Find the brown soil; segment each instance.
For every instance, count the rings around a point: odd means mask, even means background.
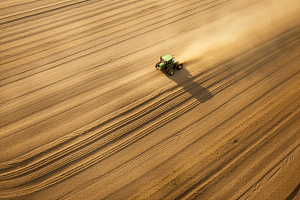
[[[46,1],[26,0],[2,0],[0,4],[0,146],[0,199],[206,199],[288,199],[300,199],[300,0],[263,0],[241,1],[219,0],[160,0],[139,1],[135,0],[88,0],[50,0]],[[171,77],[153,68],[161,55],[170,54],[185,65]]]

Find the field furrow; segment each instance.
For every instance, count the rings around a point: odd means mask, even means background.
[[[297,1],[264,0],[260,1],[208,0],[197,1],[177,0],[173,1],[101,0],[51,0],[47,1],[29,0],[0,1],[0,152],[0,199],[297,199],[299,195],[299,161],[300,65],[300,5]],[[169,53],[183,64],[183,69],[174,71],[174,75],[170,76],[154,67],[159,57]]]

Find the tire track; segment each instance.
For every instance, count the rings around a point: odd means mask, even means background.
[[[124,10],[122,9],[120,13],[118,11],[116,16],[122,16],[115,19],[115,15],[110,15],[103,18],[97,19],[97,22],[94,21],[95,16],[102,14],[108,14],[109,12],[117,10],[121,8],[127,7],[138,4],[140,9],[147,8],[154,3],[157,3],[158,1],[153,0],[149,3],[143,3],[140,5],[140,1],[134,1],[128,2],[129,0],[126,1],[117,1],[121,3],[117,4],[116,2],[105,5],[98,3],[92,4],[90,10],[84,9],[83,11],[79,10],[79,13],[70,12],[68,16],[66,13],[61,14],[62,19],[53,18],[52,20],[48,19],[48,21],[40,26],[34,23],[32,26],[21,27],[15,30],[15,32],[4,34],[0,37],[4,39],[0,44],[4,44],[18,40],[28,38],[28,37],[47,32],[58,28],[62,28],[67,25],[80,21],[89,22],[83,24],[84,27],[88,26],[90,29],[99,28],[93,32],[98,32],[102,28],[103,30],[103,25],[107,24],[108,19],[113,18],[112,20],[108,21],[109,22],[115,21],[116,24],[121,19],[133,17],[139,12],[129,13],[133,11],[138,10],[138,7],[130,8]],[[80,27],[72,27],[74,28],[67,31],[72,33],[76,30],[82,28]],[[137,19],[142,17],[137,17],[125,22],[129,22]],[[92,25],[100,22],[104,22],[102,24],[95,26]],[[29,41],[21,46],[15,46],[18,47],[22,47],[23,45],[30,44]],[[50,37],[46,37],[38,40],[41,41]],[[66,40],[69,37],[65,37],[60,40]],[[112,25],[109,27],[113,28],[117,25]],[[150,14],[148,12],[142,16]],[[162,11],[165,9],[161,9],[157,11]],[[163,5],[161,2],[159,6]],[[127,13],[129,15],[123,15]],[[70,35],[75,35],[74,33]]]
[[[214,77],[211,76],[209,76],[204,79],[205,80],[201,79],[204,81],[203,83],[204,83],[206,78],[206,80],[211,79]],[[191,88],[187,87],[184,89],[188,90]],[[228,69],[226,66],[225,69],[227,68]],[[198,81],[198,83],[199,83],[199,82]],[[183,90],[182,89],[182,91],[183,91]]]
[[[300,122],[299,121],[300,113],[298,108],[298,112],[292,111],[286,119],[284,119],[284,122],[279,123],[272,127],[270,131],[273,135],[269,136],[259,147],[255,147],[255,149],[250,151],[249,155],[246,155],[249,163],[249,157],[256,155],[257,158],[260,152],[264,152],[260,149],[266,149],[266,146],[274,148],[269,154],[264,156],[264,160],[262,160],[250,169],[250,172],[256,173],[262,171],[266,167],[271,167],[272,161],[276,160],[278,155],[280,155],[283,151],[285,154],[290,145],[295,145],[299,146],[300,144],[295,142],[298,138],[299,132],[299,128],[291,132],[287,135],[285,131],[289,129],[290,127],[295,126],[296,121]],[[234,192],[230,190],[224,194],[223,194],[225,198],[231,196]],[[253,175],[249,175],[243,178],[246,180],[253,179]],[[239,184],[236,188],[237,191],[241,189],[241,187]],[[238,163],[236,167],[231,167],[235,169],[240,166]],[[277,138],[281,138],[281,142],[278,142]],[[219,180],[225,177],[222,176],[217,179]],[[242,162],[246,162],[245,156]],[[258,188],[253,187],[254,192]],[[259,183],[255,186],[260,187]],[[231,174],[231,171],[227,172]],[[203,193],[205,192],[207,191],[203,191]]]
[[[45,24],[41,25],[40,29],[33,29],[33,31],[29,32],[22,31],[23,34],[28,34],[23,37],[13,34],[14,38],[10,39],[6,37],[5,39],[9,41],[3,41],[2,44],[6,44],[7,49],[3,50],[7,54],[4,54],[5,58],[10,57],[9,52],[13,52],[10,55],[15,56],[22,52],[35,50],[34,52],[40,52],[34,49],[38,47],[43,51],[46,49],[41,47],[43,46],[41,45],[48,44],[47,48],[52,47],[56,47],[55,42],[59,41],[63,41],[67,39],[67,41],[74,41],[74,39],[71,40],[70,36],[76,36],[82,32],[92,31],[87,29],[95,29],[92,25],[94,24],[98,25],[98,28],[102,27],[102,30],[105,23],[111,23],[115,17],[114,15],[107,16],[112,10],[109,6],[115,6],[116,13],[118,12],[118,8],[122,8],[128,6],[135,3],[135,2],[131,3],[127,3],[123,5],[116,6],[114,4],[110,5],[106,8],[106,6],[102,6],[99,8],[93,8],[97,14],[93,13],[88,13],[88,16],[75,15],[75,19],[66,18],[62,20],[57,19],[49,25],[45,27]],[[101,16],[101,19],[98,17]],[[60,30],[64,30],[63,32]],[[96,33],[100,31],[96,31]],[[82,36],[82,38],[86,36]],[[100,24],[98,23],[103,22]],[[65,17],[65,15],[62,16]],[[19,38],[16,37],[19,36]]]
[[[96,17],[94,13],[87,18],[90,22],[82,26],[76,25],[75,27],[71,25],[78,21],[77,19],[63,23],[39,32],[37,34],[28,35],[32,37],[32,41],[28,41],[28,37],[25,44],[20,45],[21,42],[15,43],[20,46],[12,47],[10,44],[9,48],[23,47],[24,50],[33,49],[37,46],[39,46],[44,43],[53,43],[57,41],[53,39],[53,35],[57,34],[62,35],[58,41],[64,41],[66,40],[70,42],[76,40],[81,39],[93,35],[99,35],[101,32],[102,36],[98,40],[112,34],[116,34],[120,32],[120,30],[124,30],[124,28],[120,28],[120,29],[111,33],[107,33],[103,34],[102,32],[122,26],[125,23],[132,23],[127,26],[126,25],[126,29],[135,27],[139,24],[145,23],[150,20],[159,19],[165,15],[156,15],[149,19],[144,20],[142,19],[149,15],[153,15],[163,11],[167,9],[173,9],[177,8],[179,4],[183,4],[187,1],[185,1],[174,4],[170,7],[163,6],[161,9],[148,13],[141,13],[141,16],[134,16],[140,12],[132,13],[128,16],[124,16],[129,19],[125,21],[123,16],[119,18],[115,19],[115,15],[111,15],[107,17],[96,20],[90,20]],[[81,27],[88,27],[89,29],[93,28],[93,32],[89,30],[81,32],[88,34],[82,36],[78,35],[83,28]],[[99,14],[107,14],[112,10],[108,8],[102,12],[96,11]],[[70,26],[68,30],[60,33],[59,30],[64,27],[67,27]],[[36,41],[36,36],[38,34],[45,36]],[[138,24],[133,22],[137,20],[141,20]],[[34,46],[33,46],[32,42],[36,43],[41,42]],[[69,36],[74,36],[71,41]],[[91,26],[92,24],[96,24],[96,27]],[[52,30],[58,29],[57,33]],[[50,31],[50,35],[45,33]],[[130,4],[126,4],[123,6],[132,5]],[[135,8],[140,10],[140,7]],[[84,19],[80,20],[84,22],[85,17]],[[118,7],[123,8],[119,6],[115,8],[117,9]],[[13,51],[13,52],[15,56],[15,51]],[[183,7],[188,7],[187,5]],[[98,23],[104,21],[100,24]],[[130,18],[134,17],[133,19]]]
[[[17,1],[12,2],[8,0],[2,0],[0,3],[0,7],[1,9],[9,7],[22,5],[28,3],[36,1],[37,0],[26,0],[28,1],[20,0],[19,2]]]
[[[280,143],[284,143],[275,149],[273,146],[274,151],[265,157],[266,160],[273,161],[268,163],[261,163],[265,165],[259,165],[262,166],[268,166],[263,171],[269,170],[262,175],[256,183],[249,188],[248,187],[244,193],[242,188],[238,188],[238,191],[240,191],[243,193],[240,195],[235,195],[236,199],[244,199],[246,195],[252,196],[259,191],[255,191],[255,186],[262,187],[267,184],[278,176],[278,174],[282,174],[289,166],[294,161],[290,161],[291,157],[298,151],[299,153],[300,142],[297,137],[300,133],[299,127],[298,130],[291,132],[290,130],[288,134],[284,134],[286,135],[280,134],[276,135],[276,138],[281,137]],[[294,122],[287,123],[279,127],[277,131],[278,132],[280,131],[285,132],[295,126],[297,119],[299,123],[299,113],[298,115],[298,119],[294,118]],[[253,167],[250,172],[255,171],[253,172],[261,170],[257,167]],[[249,179],[250,175],[248,175],[249,171],[245,176],[245,179]],[[265,144],[270,144],[274,138],[270,138],[272,139]],[[276,155],[281,155],[277,157]],[[257,153],[258,151],[253,153]]]
[[[2,71],[2,78],[1,82],[6,81],[0,85],[3,86],[9,83],[13,83],[15,81],[21,80],[28,77],[45,71],[51,69],[55,68],[61,65],[69,63],[69,62],[83,58],[86,56],[91,56],[98,52],[105,50],[110,47],[124,42],[154,31],[158,29],[166,26],[186,18],[187,17],[197,14],[197,12],[192,14],[186,15],[182,18],[174,20],[168,23],[161,19],[164,14],[154,18],[161,20],[156,22],[142,27],[125,34],[116,36],[109,39],[105,38],[112,35],[112,33],[109,33],[103,36],[98,38],[99,43],[94,43],[84,48],[74,52],[73,48],[71,48],[71,54],[65,55],[60,54],[62,53],[57,53],[53,55],[55,60],[47,63],[45,58],[39,59],[39,65],[37,66],[32,63],[28,64],[24,64],[21,66],[15,66],[11,69],[11,63],[7,66],[10,70]],[[38,70],[37,72],[36,72],[16,80],[14,79],[8,82],[5,80],[14,76],[23,74],[32,70]],[[181,13],[181,15],[187,13],[192,10],[198,9],[204,6],[211,4],[211,2],[197,7],[194,7],[184,13]],[[121,39],[121,41],[115,43],[109,44],[117,39]],[[12,70],[17,70],[17,74],[10,74]],[[143,29],[146,29],[149,28],[140,34],[139,31],[143,31]],[[163,23],[160,27],[155,25]],[[173,17],[179,15],[172,15],[170,19]],[[107,44],[106,46],[102,47],[100,46],[105,44]],[[222,5],[223,2],[217,5]],[[147,20],[143,22],[149,22]],[[209,8],[216,7],[213,6]],[[103,38],[105,40],[103,43]],[[114,32],[118,33],[119,31]],[[4,64],[2,68],[3,70]],[[9,73],[6,75],[4,74]]]
[[[219,65],[195,76],[187,83],[171,87],[167,86],[160,91],[151,93],[141,101],[133,102],[124,109],[120,109],[113,113],[91,122],[88,126],[84,126],[66,136],[60,137],[51,144],[41,146],[15,159],[1,164],[4,168],[0,171],[0,180],[5,180],[0,182],[0,188],[4,189],[0,194],[1,198],[19,197],[43,189],[60,182],[116,154],[177,118],[199,106],[203,102],[209,99],[208,93],[201,92],[196,100],[192,90],[200,86],[211,90],[210,95],[217,95],[252,74],[262,71],[264,77],[248,83],[229,95],[226,101],[209,113],[212,117],[223,111],[233,101],[243,100],[245,93],[249,94],[251,89],[266,81],[271,77],[281,72],[276,64],[275,69],[270,68],[266,71],[264,67],[266,64],[279,58],[288,48],[292,49],[299,46],[298,28],[293,34],[285,32],[278,43],[266,50],[266,43],[263,44],[265,48],[253,55],[253,51],[240,59],[240,63],[231,62],[225,67]],[[300,112],[296,113],[295,108],[299,107],[300,101],[295,92],[289,100],[284,99],[282,104],[270,111],[279,110],[278,115],[271,113],[263,114],[266,120],[270,115],[272,119],[268,122],[261,120],[261,124],[266,123],[267,127],[258,127],[254,135],[250,135],[250,129],[245,129],[250,136],[242,139],[248,143],[239,149],[225,149],[225,153],[216,149],[224,155],[237,154],[242,150],[242,155],[236,159],[243,160],[247,155],[252,155],[261,143],[270,141],[269,138],[260,139],[259,135],[268,132],[267,138],[272,136],[269,132],[289,125],[287,119],[299,119]],[[166,148],[183,135],[179,133],[167,138],[133,158],[128,159],[125,164],[115,167],[97,179],[110,177],[116,173],[124,173],[131,168],[137,166],[159,152]],[[211,189],[210,185],[223,178],[225,172],[219,169],[225,166],[225,171],[232,171],[232,162],[239,163],[229,157],[221,161],[221,165],[217,166],[219,161],[210,160],[215,170],[206,168],[203,170],[210,170],[205,183],[205,192]],[[66,111],[56,116],[52,116],[41,121],[37,121],[29,128],[42,126],[46,120],[58,121],[61,117],[68,117],[75,109],[71,106]],[[88,108],[92,101],[97,99],[96,95],[87,97],[88,101],[82,100],[79,105],[74,105],[87,115],[91,112],[93,108]],[[186,174],[195,173],[186,183],[193,185],[191,190],[203,192],[196,179],[199,174],[196,170],[184,170]],[[166,197],[185,195],[187,190],[175,190],[165,189],[165,185],[161,187]],[[40,103],[44,102],[50,97],[62,97],[61,94],[48,93],[52,86],[46,85],[41,91],[47,93],[47,98],[41,96]],[[11,100],[4,102],[3,107],[17,103],[16,99],[29,98],[33,93],[23,95]],[[89,69],[71,76],[70,80],[90,72]],[[14,116],[18,111],[22,112],[26,109],[30,110],[31,104],[14,113],[5,116]],[[289,77],[299,76],[299,70],[293,68],[294,74]],[[31,117],[36,113],[42,117],[37,110],[26,114]],[[154,105],[162,99],[166,99],[165,104]],[[57,80],[57,87],[67,80]],[[69,98],[65,97],[58,101],[66,103]],[[151,197],[162,194],[161,191],[156,191]],[[137,78],[128,82],[128,84],[137,83]],[[91,88],[100,88],[94,85],[85,91],[92,92]],[[19,120],[14,119],[6,125],[11,125]],[[199,120],[209,120],[208,114]],[[226,138],[228,144],[236,138]],[[50,153],[40,151],[41,149],[50,150]],[[294,106],[283,112],[288,105]],[[122,57],[131,56],[132,52]],[[91,67],[95,70],[99,65]],[[73,97],[80,98],[75,93]],[[81,84],[89,83],[77,81]],[[85,137],[76,137],[83,134]],[[292,73],[288,71],[285,76]],[[271,51],[270,56],[266,51]],[[222,67],[225,71],[219,71]],[[97,76],[94,80],[100,80]],[[51,106],[44,109],[52,109]],[[70,95],[72,90],[69,86]],[[64,91],[60,87],[60,92]],[[57,102],[53,102],[54,107]],[[245,105],[245,109],[250,106]],[[247,66],[242,68],[243,64]]]
[[[22,39],[21,41],[26,39],[26,37],[33,36],[38,35],[36,34],[49,35],[47,32],[53,34],[37,40],[36,38],[31,42],[21,45],[18,43],[19,46],[15,46],[7,44],[5,45],[10,49],[2,50],[2,56],[0,56],[0,64],[4,65],[9,63],[13,64],[17,61],[21,61],[20,62],[26,58],[26,62],[28,63],[28,58],[33,55],[37,56],[43,52],[47,52],[47,50],[54,49],[59,46],[61,50],[65,46],[77,40],[82,40],[87,37],[98,35],[99,31],[103,30],[104,26],[106,27],[114,21],[119,20],[113,23],[124,21],[123,19],[133,17],[131,15],[124,17],[124,14],[133,10],[128,10],[121,13],[117,13],[117,15],[112,15],[112,16],[99,19],[98,15],[94,14],[88,17],[82,17],[83,19],[75,19],[70,22],[58,25],[61,20],[55,21],[56,23],[48,28],[37,32],[36,27],[32,28],[35,32],[31,33],[32,31],[25,36],[21,38],[12,38],[11,41],[15,42],[18,40]],[[53,33],[53,29],[57,29],[62,28],[63,25],[70,25],[75,22],[79,23],[79,20],[84,24],[79,27],[66,31]],[[98,17],[91,22],[87,23],[83,21],[86,18],[90,20],[90,22],[92,17]],[[145,5],[139,6],[141,8],[145,7],[154,3],[152,2]],[[111,9],[108,9],[107,12],[99,12],[102,14],[109,13]],[[123,16],[116,19],[113,19],[120,15]],[[17,33],[11,34],[16,37]],[[103,23],[99,25],[100,21],[104,21]],[[21,33],[26,33],[26,31],[22,31]],[[101,8],[105,7],[102,4]],[[106,21],[111,18],[111,21]],[[79,28],[81,30],[79,33]],[[53,53],[53,51],[49,53]],[[70,20],[69,18],[66,19]],[[45,26],[45,24],[42,25]],[[55,38],[52,37],[55,36]],[[63,50],[60,51],[63,52]]]
[[[192,199],[206,190],[209,186],[213,184],[217,181],[227,173],[234,168],[245,159],[248,155],[252,153],[258,149],[267,141],[271,138],[278,134],[277,129],[274,130],[273,128],[279,124],[283,124],[290,123],[294,117],[299,118],[299,109],[294,109],[299,107],[300,103],[300,99],[297,92],[293,94],[292,99],[285,99],[284,102],[278,105],[274,108],[265,115],[263,116],[262,120],[258,120],[254,123],[259,124],[259,125],[248,126],[248,132],[247,129],[243,131],[243,135],[239,136],[239,143],[245,141],[245,145],[240,146],[232,147],[232,138],[224,145],[212,154],[214,155],[218,152],[219,156],[210,163],[200,172],[201,167],[196,170],[195,167],[201,163],[197,163],[191,170],[197,173],[188,176],[191,180],[184,178],[187,182],[190,182],[188,189],[175,199]],[[285,111],[281,110],[282,106],[288,109],[290,112],[286,113]],[[191,174],[194,172],[188,172],[187,170],[186,174]],[[254,131],[252,127],[257,127]],[[288,102],[287,106],[283,105]],[[191,182],[196,181],[195,184]],[[275,109],[278,112],[274,112]],[[271,115],[270,117],[267,115]],[[209,156],[213,157],[212,155]]]
[[[174,116],[175,118],[179,116],[182,115],[182,112],[187,112],[185,110],[182,111],[182,110],[177,111],[181,114],[177,115]],[[190,104],[190,106],[192,106],[192,108],[188,109],[189,110],[196,106],[196,105]],[[168,119],[173,120],[173,117],[168,117]],[[119,136],[115,138],[121,137]],[[157,128],[154,128],[154,130]],[[165,124],[165,122],[163,122]],[[136,141],[135,139],[134,141]],[[196,103],[199,104],[199,103]],[[153,126],[152,129],[153,129]],[[166,122],[167,123],[167,122]],[[127,142],[126,142],[127,143]],[[123,147],[124,147],[124,146]]]
[[[234,145],[232,146],[234,138],[230,136],[229,140],[226,139],[227,143],[221,147],[213,147],[217,150],[212,154],[215,155],[220,154],[217,158],[213,160],[208,157],[213,157],[212,155],[204,157],[202,155],[202,163],[200,164],[201,161],[197,161],[198,163],[193,165],[190,169],[185,171],[176,178],[177,180],[181,180],[181,183],[175,187],[169,183],[148,198],[153,199],[159,199],[163,198],[172,199],[178,199],[195,198],[195,194],[192,198],[190,195],[195,193],[196,191],[202,192],[207,189],[207,184],[213,185],[212,181],[217,182],[212,178],[222,177],[219,173],[225,173],[224,166],[227,166],[227,160],[225,164],[224,160],[227,159],[227,154],[232,154],[233,152],[237,155],[243,155],[244,158],[246,156],[240,152],[236,153],[238,151],[234,148],[238,148]],[[195,181],[197,180],[201,180],[201,185],[197,185],[197,189],[195,189],[191,183],[185,183]],[[203,160],[208,160],[213,162],[207,165]],[[222,151],[224,151],[224,149],[229,152],[219,154]],[[237,158],[234,156],[229,156],[230,159]],[[181,188],[179,187],[185,187],[186,191]],[[239,143],[241,143],[241,138],[239,138]],[[259,129],[264,126],[259,126],[258,129]],[[231,169],[235,167],[229,166]],[[259,123],[265,123],[264,121]],[[253,134],[256,132],[250,132]],[[180,194],[180,191],[184,192]],[[165,194],[161,194],[162,191]],[[252,138],[247,138],[248,140]],[[199,160],[198,158],[194,160]],[[199,176],[203,176],[200,178]]]
[[[36,102],[35,101],[35,103],[36,103]],[[31,111],[30,110],[30,112],[31,112]]]
[[[173,135],[169,137],[165,140],[160,142],[160,143],[146,151],[141,153],[142,154],[138,156],[124,164],[121,165],[115,169],[102,176],[97,178],[97,180],[102,180],[108,176],[112,174],[121,173],[127,170],[134,168],[134,167],[139,165],[143,162],[147,160],[154,155],[160,150],[161,151],[176,140],[182,138],[188,134],[194,128],[188,128],[187,127],[188,131],[185,131],[186,127],[184,130],[181,130],[177,132]],[[199,121],[204,120],[209,115],[210,115],[218,110],[221,110],[220,106],[213,111],[207,115],[198,120]],[[239,94],[240,95],[248,90],[254,86],[252,86],[243,91]],[[235,99],[240,99],[240,98],[236,96]],[[92,185],[93,184],[98,181],[93,181]],[[283,83],[279,83],[276,87],[281,84]],[[226,107],[225,103],[222,106]],[[109,199],[111,198],[109,197],[105,197]],[[140,200],[140,197],[136,198]],[[90,183],[87,187],[91,185]],[[299,76],[299,71],[298,74]],[[233,100],[228,100],[231,101]],[[227,101],[226,104],[228,103]],[[141,159],[144,158],[146,159]],[[136,162],[139,161],[141,162]],[[156,199],[158,198],[153,198]]]
[[[211,132],[218,129],[224,124],[238,116],[241,112],[246,112],[248,113],[247,109],[252,106],[256,104],[261,104],[258,102],[262,99],[269,99],[268,97],[270,93],[275,93],[272,91],[281,91],[283,85],[290,85],[291,80],[295,80],[300,75],[298,70],[297,74],[293,74],[293,75],[278,83],[265,93],[259,97],[249,104],[244,106],[244,108],[240,110],[235,114],[230,117],[220,124],[213,129],[201,136],[196,137],[192,142],[192,144],[189,144],[187,148],[193,146],[200,141],[207,135]],[[202,153],[200,151],[200,154],[193,151],[194,156],[188,160],[193,162],[188,164],[184,168],[180,167],[181,169],[176,173],[172,176],[172,180],[181,180],[180,177],[184,177],[184,180],[188,180],[193,175],[190,175],[187,177],[181,174],[189,174],[188,172],[184,172],[191,168],[194,164],[193,163],[199,162],[200,165],[199,159],[204,160]],[[261,116],[265,115],[265,110],[269,111],[272,108],[276,107],[277,103],[276,102],[286,95],[277,92],[278,96],[268,102],[268,104],[259,110],[254,114],[244,121],[251,121],[250,118],[257,117],[257,113],[260,113]],[[232,130],[228,131],[232,134],[223,134],[225,138],[218,139],[218,141],[225,140],[228,138],[233,142],[233,141],[239,133],[243,132],[243,130],[252,126],[248,123],[246,128],[241,125],[245,124],[243,122]],[[266,77],[253,86],[239,93],[234,99],[230,100],[231,104],[235,104],[235,101],[241,99],[240,96],[244,93],[252,93],[251,88],[255,87],[255,85],[263,85],[262,81],[263,82],[267,82]],[[208,116],[204,116],[204,117],[198,120],[188,128],[186,131],[192,132],[199,129],[203,123],[202,120],[207,120]],[[141,191],[133,197],[134,199],[138,199],[142,198],[142,194],[144,199],[150,197],[149,192],[145,192]],[[150,185],[149,188],[156,187],[158,191],[163,191],[163,185],[159,186]],[[179,187],[176,188],[171,182],[167,182],[168,186],[173,185],[168,189],[179,190]],[[177,134],[181,134],[185,129],[177,131]],[[184,149],[175,154],[178,155],[182,152],[185,151],[186,147]],[[201,167],[194,167],[199,171],[201,171]],[[212,144],[213,149],[218,147]],[[222,108],[217,108],[216,111],[221,109]],[[294,90],[296,88],[291,86]],[[211,120],[214,117],[210,117]],[[211,147],[206,147],[209,149]],[[172,157],[168,159],[169,161]],[[145,196],[146,193],[149,194]],[[187,189],[190,187],[186,187]]]
[[[0,18],[1,19],[24,13],[28,12],[45,8],[57,5],[58,4],[63,4],[69,1],[70,0],[65,1],[53,0],[48,0],[47,3],[39,1],[27,2],[22,3],[21,6],[17,5],[12,6],[8,6],[3,9],[4,8],[0,8],[1,13]]]
[[[100,9],[107,11],[109,7],[118,4],[115,2],[110,4],[108,0],[101,2],[102,6],[101,7],[99,2],[89,5],[85,6],[85,9],[80,9],[76,8],[65,11],[57,14],[53,16],[48,16],[46,21],[42,24],[40,24],[43,19],[27,22],[25,27],[23,24],[9,27],[5,29],[6,31],[0,38],[5,40],[0,44],[5,44],[8,42],[18,39],[24,39],[29,36],[51,30],[51,29],[65,25],[81,20],[88,19],[92,17],[92,15],[98,14],[102,13],[95,10]],[[77,10],[79,12],[73,12]],[[126,13],[126,11],[125,11],[121,13]],[[98,19],[101,20],[103,19]]]
[[[191,86],[188,86],[183,89],[181,89],[161,100],[159,100],[159,103],[156,102],[150,106],[138,113],[125,119],[125,121],[121,121],[121,123],[115,123],[114,127],[111,128],[117,127],[120,128],[125,124],[128,124],[141,117],[153,111],[158,108],[165,103],[180,97],[180,95],[184,95],[186,91],[187,92],[193,88],[197,86],[197,85],[192,84]],[[232,84],[246,76],[251,73],[256,69],[263,64],[264,64],[269,61],[270,61],[270,59],[266,59],[263,63],[260,63],[253,69],[250,68],[250,70],[246,71],[237,77],[233,78],[230,82],[224,83],[228,86]],[[216,94],[226,88],[226,87],[225,87],[221,85],[216,89],[211,92],[214,94]],[[205,83],[205,81],[209,80],[213,80],[212,77],[208,76],[206,80],[202,79],[203,83],[197,83],[200,85]],[[87,141],[90,142],[96,139],[94,138],[90,140]],[[274,55],[269,58],[274,59]],[[226,76],[222,78],[224,79],[228,78]],[[275,56],[279,56],[277,52]],[[220,79],[216,78],[217,82],[218,81]],[[110,130],[115,132],[115,129]],[[9,165],[1,163],[4,165],[9,166]],[[216,83],[210,83],[213,85]],[[209,87],[208,85],[205,87]]]
[[[66,8],[76,5],[81,4],[87,1],[88,0],[65,0],[65,1],[50,5],[34,9],[28,11],[28,10],[23,12],[17,13],[11,14],[13,15],[8,15],[0,17],[0,26],[17,21],[35,16],[39,16],[46,13],[52,12],[59,9]]]

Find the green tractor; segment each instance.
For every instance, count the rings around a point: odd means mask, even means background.
[[[174,70],[175,68],[179,70],[182,69],[183,65],[178,62],[175,62],[175,58],[172,56],[168,54],[160,58],[160,62],[159,62],[155,65],[155,69],[156,68],[162,71],[163,71],[169,75],[172,76],[174,74]]]

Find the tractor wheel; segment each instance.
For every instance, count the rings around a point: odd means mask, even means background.
[[[174,73],[174,71],[171,67],[167,72],[169,76],[172,76]]]
[[[182,69],[183,65],[182,64],[178,64],[180,65],[177,65],[177,69],[179,70]]]

